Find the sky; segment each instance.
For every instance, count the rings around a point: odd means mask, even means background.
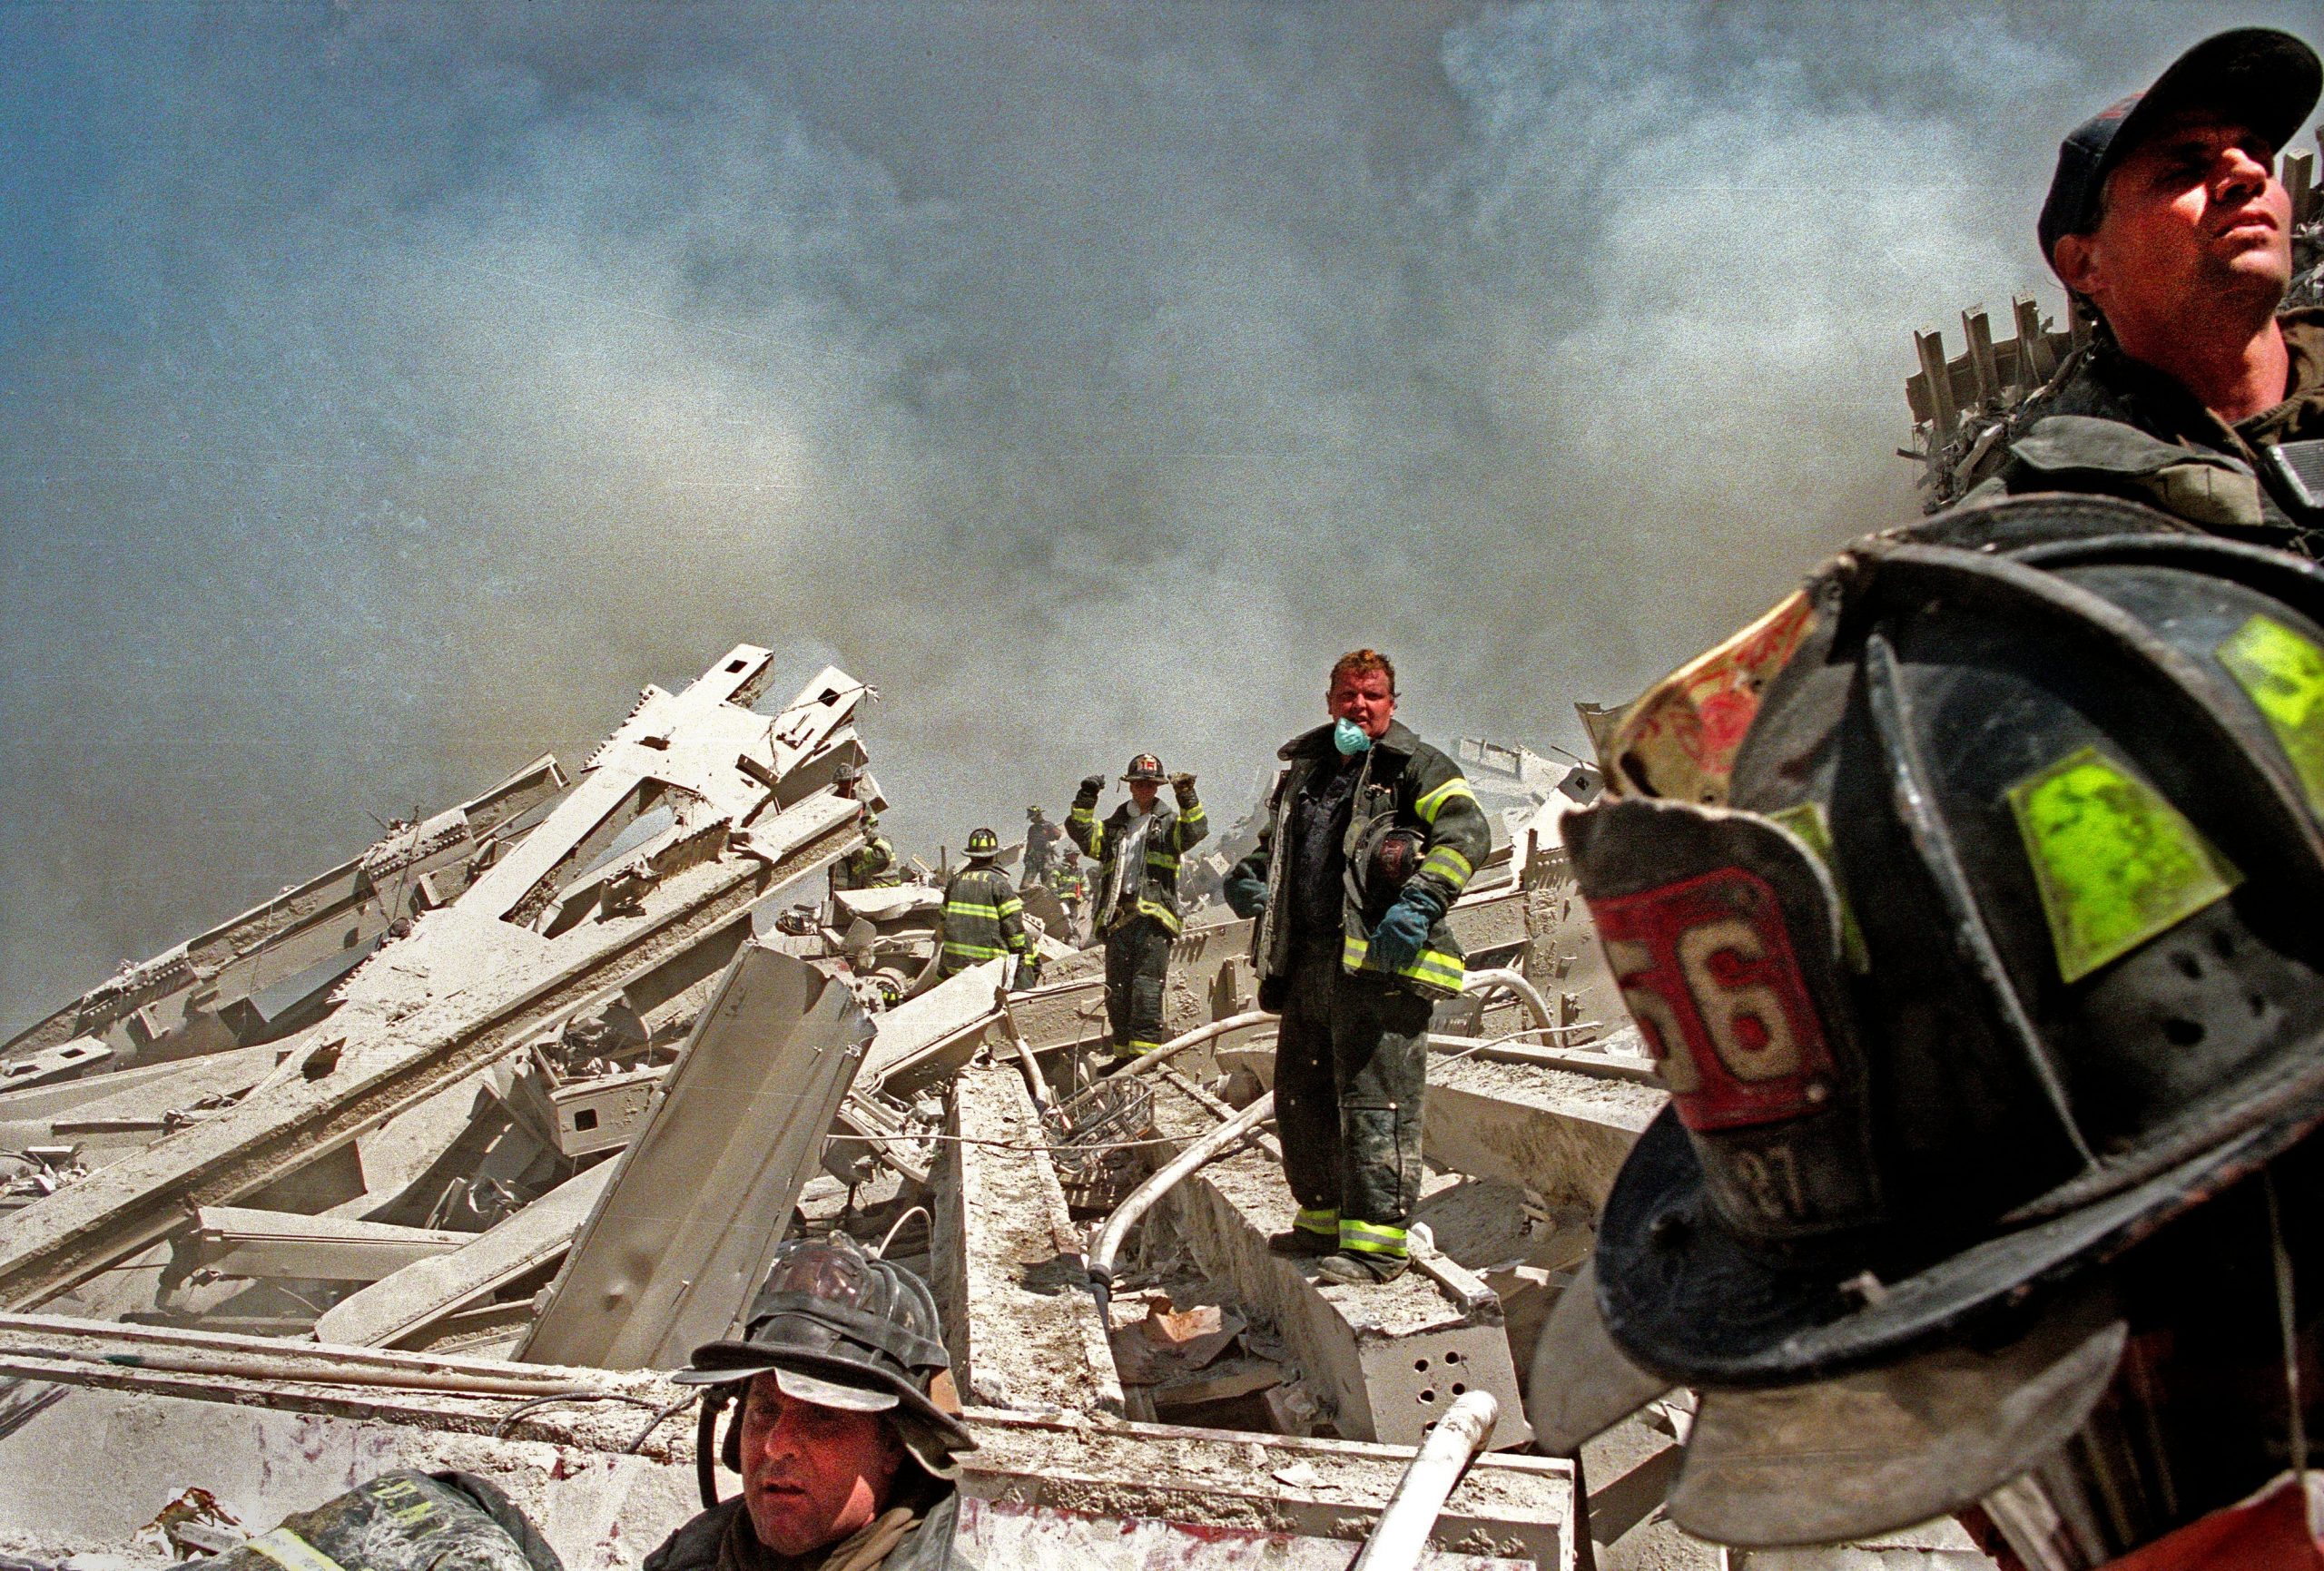
[[[1197,4],[763,5],[11,4],[0,19],[0,1030],[27,1024],[108,974],[360,850],[388,818],[450,806],[548,750],[576,767],[649,682],[675,688],[738,642],[772,647],[791,681],[832,662],[880,691],[863,723],[901,848],[928,858],[984,822],[1004,833],[1145,749],[1200,775],[1217,818],[1239,816],[1285,736],[1321,718],[1324,670],[1346,648],[1387,650],[1420,734],[1580,747],[1574,701],[1620,701],[1773,602],[1839,542],[1917,513],[1905,399],[1913,331],[2029,291],[2063,315],[2031,234],[2059,136],[2216,27],[2260,21],[2314,33],[2308,5]]]

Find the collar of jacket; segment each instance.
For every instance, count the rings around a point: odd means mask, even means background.
[[[2324,309],[2299,308],[2280,313],[2276,319],[2284,338],[2288,358],[2286,396],[2270,408],[2230,426],[2168,373],[2129,356],[2107,336],[2093,342],[2080,385],[2062,391],[2061,402],[2088,403],[2093,407],[2061,409],[2119,419],[2171,441],[2195,443],[2250,459],[2249,443],[2256,439],[2298,439],[2324,406]]]
[[[1336,721],[1318,726],[1290,740],[1278,750],[1278,756],[1286,761],[1305,757],[1309,758],[1334,755],[1337,752],[1332,739]],[[1373,743],[1373,750],[1410,757],[1421,744],[1418,737],[1401,722],[1392,719],[1388,730]]]

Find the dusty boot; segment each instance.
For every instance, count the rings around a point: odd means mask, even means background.
[[[1351,1285],[1363,1285],[1391,1282],[1403,1274],[1410,1263],[1407,1256],[1340,1252],[1335,1249],[1318,1261],[1318,1276],[1332,1282]]]
[[[1302,1258],[1326,1256],[1335,1253],[1338,1248],[1335,1235],[1321,1233],[1296,1226],[1273,1234],[1267,1239],[1267,1249],[1273,1255]]]

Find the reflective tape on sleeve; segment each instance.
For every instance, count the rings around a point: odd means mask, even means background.
[[[1461,852],[1450,846],[1439,846],[1431,849],[1421,864],[1420,872],[1432,873],[1444,879],[1456,893],[1465,889],[1473,875],[1473,867]]]
[[[2063,979],[2075,981],[2167,930],[2228,894],[2241,877],[2160,792],[2093,749],[2085,746],[2009,789],[2008,795],[2035,878]]]
[[[1476,799],[1473,790],[1463,777],[1456,776],[1417,799],[1413,810],[1423,820],[1433,824],[1444,807],[1452,800],[1464,798],[1473,802]]]

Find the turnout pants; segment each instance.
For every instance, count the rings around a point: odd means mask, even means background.
[[[1334,1238],[1343,1252],[1403,1256],[1406,1223],[1420,1194],[1427,1029],[1433,1010],[1427,1000],[1387,979],[1346,974],[1340,963],[1338,933],[1327,947],[1302,945],[1294,957],[1280,1021],[1275,1079],[1275,1106],[1286,1180],[1299,1205],[1298,1228]]]
[[[1113,1048],[1117,1056],[1149,1053],[1161,1045],[1164,993],[1172,934],[1157,918],[1137,915],[1108,932],[1106,941],[1106,1003]]]

